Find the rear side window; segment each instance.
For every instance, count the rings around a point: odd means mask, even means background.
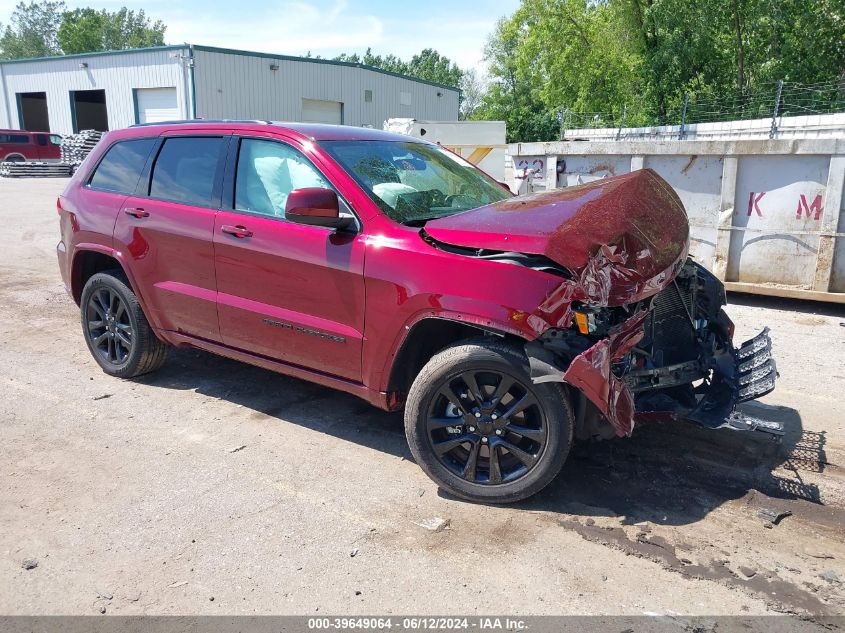
[[[216,172],[224,141],[223,137],[174,137],[166,140],[159,154],[154,167],[150,189],[150,197],[179,202],[191,205],[207,207],[211,206]]]
[[[9,134],[0,135],[0,142],[15,144],[30,144],[30,139],[29,135]]]
[[[89,182],[91,187],[102,190],[128,194],[134,193],[148,156],[156,141],[153,137],[116,142],[107,152],[97,167]]]

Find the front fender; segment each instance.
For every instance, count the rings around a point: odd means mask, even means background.
[[[613,363],[627,354],[644,336],[643,324],[648,314],[648,310],[643,309],[610,330],[608,335],[575,357],[566,368],[557,367],[553,355],[536,342],[526,344],[526,351],[531,369],[532,379],[535,383],[550,382],[565,382],[582,392],[609,421],[618,436],[630,435],[634,429],[635,407],[633,394],[628,386],[611,372]]]

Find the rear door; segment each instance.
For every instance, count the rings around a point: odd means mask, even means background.
[[[80,232],[79,241],[101,243],[103,236],[112,236],[116,220],[127,198],[135,193],[149,160],[158,141],[155,137],[123,139],[112,144],[99,159],[96,165],[83,184],[72,196],[75,200],[73,205],[75,213],[81,218],[77,223],[86,229]]]
[[[214,341],[220,341],[216,304],[216,288],[213,243],[214,219],[220,204],[221,181],[230,134],[228,130],[203,130],[201,134],[181,132],[164,135],[159,139],[154,158],[136,195],[129,197],[118,215],[114,233],[115,247],[123,249],[131,261],[139,288],[145,297],[151,318],[158,327]]]
[[[226,179],[224,207],[216,217],[214,241],[221,337],[227,345],[355,381],[361,380],[361,353],[364,318],[364,238],[356,232],[337,232],[328,228],[296,224],[286,220],[284,214],[285,202],[291,190],[304,187],[328,187],[339,191],[307,154],[307,148],[270,136],[258,136],[234,140]]]

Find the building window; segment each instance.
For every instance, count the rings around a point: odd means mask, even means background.
[[[408,106],[412,105],[412,96],[410,92],[402,91],[400,93],[400,105],[404,105]]]
[[[373,100],[373,91],[368,89],[364,91],[364,101],[367,103],[371,103]]]

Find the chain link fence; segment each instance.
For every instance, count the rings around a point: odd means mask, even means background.
[[[680,137],[683,138],[686,126],[694,124],[771,118],[770,138],[776,137],[779,118],[784,117],[829,114],[845,112],[845,77],[843,80],[805,84],[784,81],[772,82],[741,94],[706,98],[684,93],[681,104],[664,118],[643,115],[640,104],[632,104],[631,111],[639,114],[630,117],[627,105],[621,106],[618,110],[609,112],[579,112],[564,108],[558,112],[561,129],[561,139],[565,139],[567,130],[586,129],[619,129],[619,135],[624,127],[667,126],[680,126]]]

